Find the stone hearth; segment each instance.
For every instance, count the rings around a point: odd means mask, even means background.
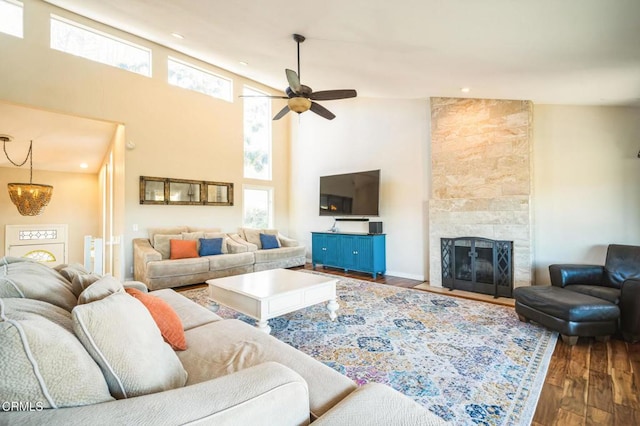
[[[444,98],[431,98],[432,195],[429,204],[430,284],[434,286],[442,286],[442,269],[440,255],[440,239],[462,237],[471,235],[489,239],[513,241],[514,288],[532,284],[532,218],[531,193],[532,173],[531,152],[532,102],[526,101]]]

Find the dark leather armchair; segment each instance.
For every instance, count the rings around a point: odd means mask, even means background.
[[[608,247],[604,266],[594,265],[557,264],[549,266],[550,276],[552,285],[609,301],[618,305],[620,310],[620,319],[619,328],[625,340],[633,342],[640,340],[640,246],[617,245],[613,244]]]

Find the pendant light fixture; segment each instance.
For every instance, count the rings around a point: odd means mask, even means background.
[[[14,162],[9,156],[6,149],[6,143],[13,140],[12,136],[4,135],[0,135],[0,139],[3,143],[3,148],[5,155],[11,164],[17,167],[21,167],[30,159],[30,176],[29,183],[8,183],[8,191],[11,200],[17,208],[19,213],[24,216],[35,216],[41,214],[46,206],[48,205],[51,199],[53,188],[51,185],[39,184],[32,183],[33,165],[32,141],[31,140],[27,156],[23,162],[19,163]]]

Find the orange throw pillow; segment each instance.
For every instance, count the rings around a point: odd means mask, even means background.
[[[170,259],[178,259],[199,257],[196,240],[176,240],[172,239],[170,242]]]
[[[173,349],[181,351],[187,349],[186,340],[182,323],[178,315],[168,303],[157,297],[133,288],[126,288],[125,291],[130,295],[139,300],[148,310],[159,328],[164,339]]]

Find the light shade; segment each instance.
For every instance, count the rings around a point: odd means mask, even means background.
[[[311,105],[311,100],[303,97],[294,97],[289,99],[288,98],[288,103],[289,109],[297,113],[301,113],[306,111],[310,109]]]
[[[8,190],[11,200],[17,208],[20,214],[24,216],[34,216],[39,215],[50,202],[52,195],[53,187],[50,185],[27,183],[8,183]]]

